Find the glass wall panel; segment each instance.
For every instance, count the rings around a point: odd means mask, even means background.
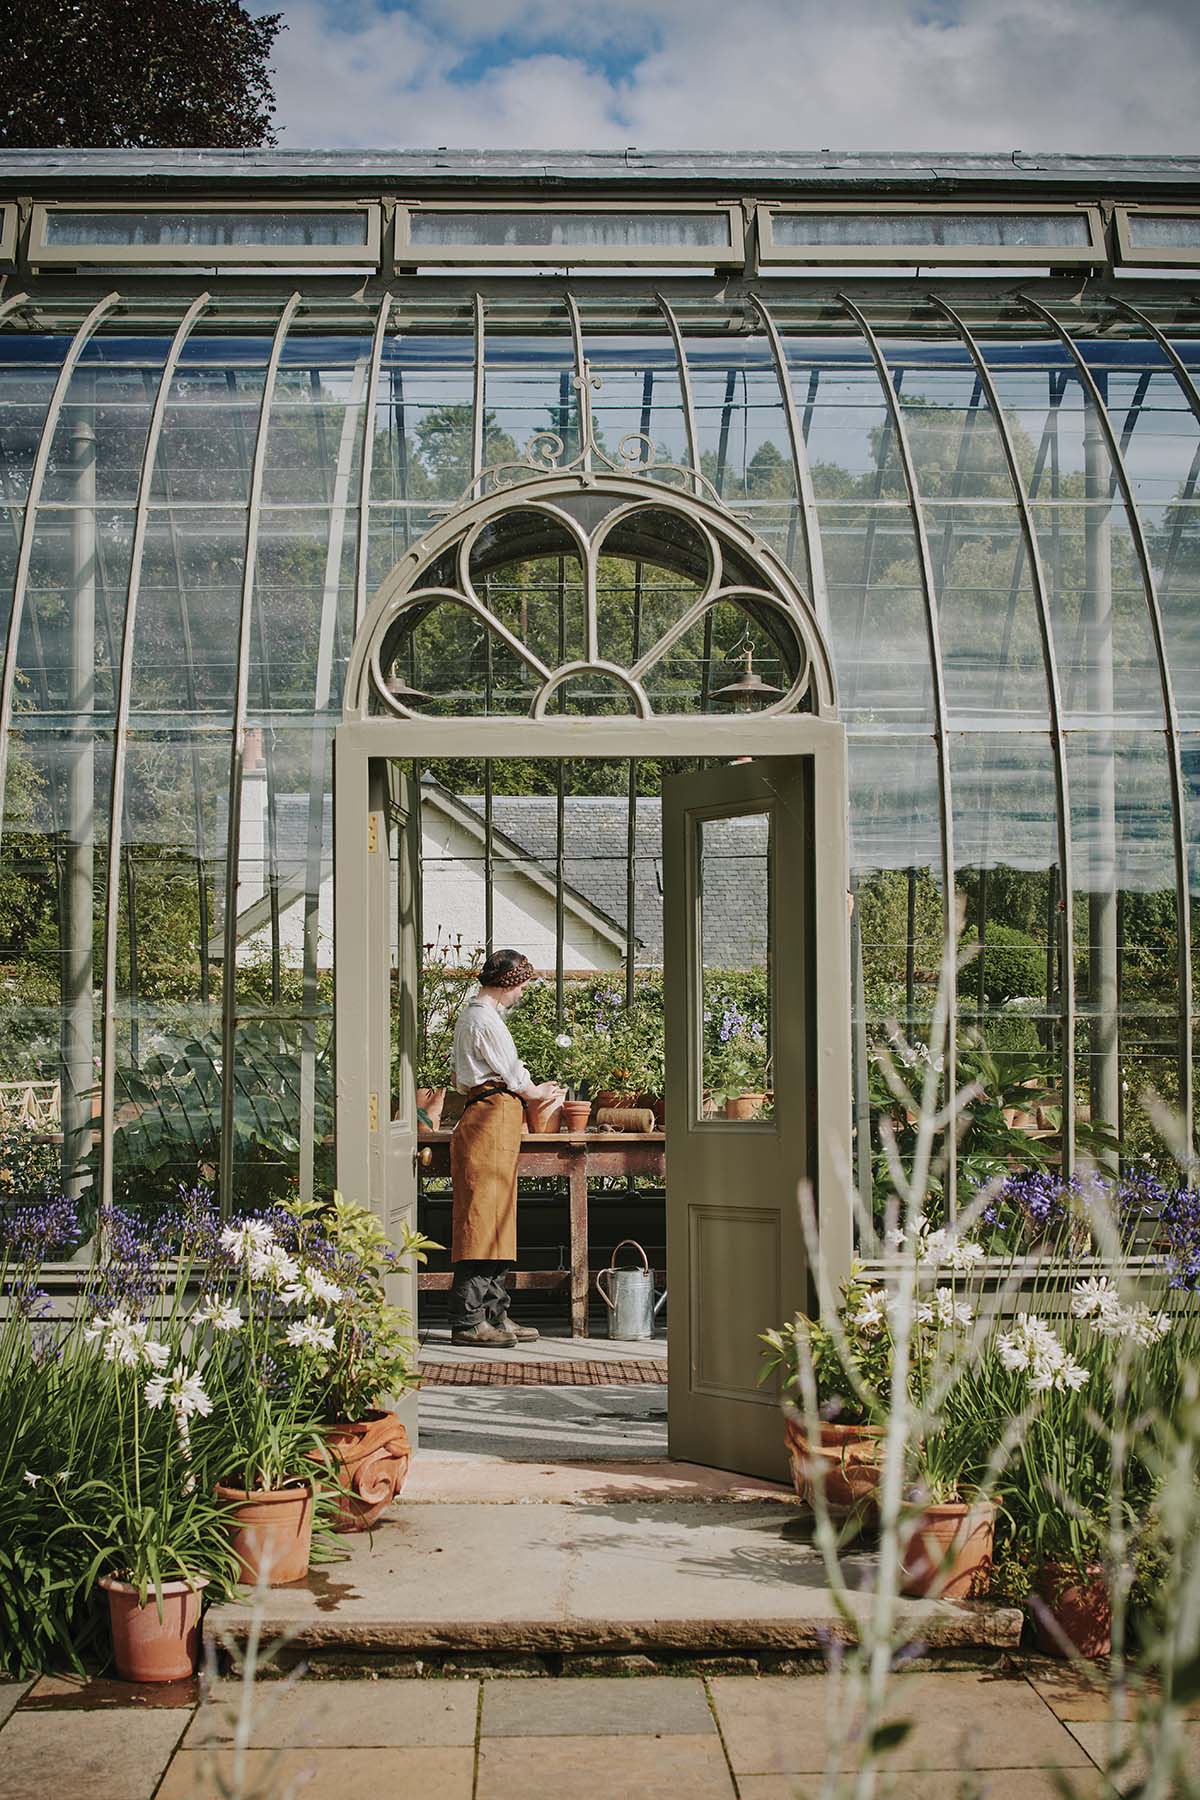
[[[701,471],[732,510],[743,519],[793,567],[803,549],[795,503],[795,479],[784,402],[769,341],[762,336],[734,341],[688,336],[684,345],[690,373]]]
[[[647,438],[648,446],[631,441],[626,448],[636,463],[655,460],[690,465],[681,383],[673,343],[662,333],[651,336],[612,336],[589,330],[585,314],[583,335],[584,353],[590,373],[601,382],[591,398],[596,442],[609,458],[623,460],[622,439]]]
[[[246,516],[244,510],[179,506],[155,508],[150,514],[142,563],[142,584],[134,630],[132,709],[138,713],[231,713],[235,688],[239,615],[245,563]]]
[[[961,948],[970,957],[958,974],[958,1081],[976,1080],[981,1092],[959,1146],[960,1201],[966,1201],[975,1188],[1003,1173],[1011,1160],[1033,1164],[1060,1159],[1062,1147],[1063,888],[1058,839],[1058,810],[1051,742],[1047,735],[972,733],[952,736],[951,756],[956,886],[966,903]]]
[[[829,605],[831,646],[838,683],[841,714],[849,725],[887,724],[899,728],[931,723],[933,694],[926,609],[922,589],[919,553],[908,508],[884,503],[873,505],[821,505],[820,521]]]
[[[985,722],[998,716],[1045,726],[1048,714],[1048,684],[1033,581],[1019,515],[1014,505],[951,504],[927,503],[924,510],[937,600],[947,712],[951,722]]]
[[[437,508],[461,496],[471,480],[474,378],[474,348],[472,335],[431,337],[399,332],[384,339],[373,423],[368,598],[411,543],[428,529]]]
[[[1075,896],[1074,922],[1077,998],[1081,1025],[1078,1067],[1081,1097],[1095,1120],[1119,1127],[1128,1159],[1150,1149],[1155,1135],[1140,1098],[1148,1085],[1169,1101],[1177,1099],[1181,1001],[1177,954],[1178,933],[1173,832],[1166,744],[1161,734],[1124,732],[1075,734],[1068,739]]]

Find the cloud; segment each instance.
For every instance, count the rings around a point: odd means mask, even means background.
[[[377,0],[282,0],[288,28],[278,40],[275,62],[280,142],[289,147],[366,147],[736,149],[1055,150],[1102,154],[1198,151],[1194,99],[1200,68],[1200,12],[1187,0],[973,0],[733,0],[439,0],[417,0],[389,9]]]

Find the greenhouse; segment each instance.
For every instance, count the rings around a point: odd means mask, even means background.
[[[428,984],[527,922],[546,981],[537,1020],[560,1026],[581,992],[665,1018],[671,1168],[755,1169],[782,1190],[813,1175],[831,1257],[848,1255],[851,1187],[870,1205],[893,1103],[878,1058],[927,1056],[945,934],[959,947],[942,1081],[975,1081],[980,1108],[943,1173],[947,1208],[999,1169],[1169,1162],[1165,1107],[1192,1141],[1195,912],[1200,830],[1200,159],[931,158],[27,151],[0,156],[0,447],[8,614],[0,704],[0,1084],[7,1144],[56,1160],[91,1240],[107,1202],[154,1207],[180,1184],[212,1183],[226,1209],[342,1186],[394,1221],[409,1214]],[[713,1115],[708,1013],[736,992],[764,1047],[752,1117]],[[594,1086],[662,1094],[663,1075],[619,1060]],[[10,1148],[9,1194],[28,1179]]]

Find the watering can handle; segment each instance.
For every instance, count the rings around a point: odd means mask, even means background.
[[[611,1276],[614,1271],[610,1266],[598,1272],[595,1279],[596,1288],[610,1310],[615,1312],[615,1304],[603,1284],[606,1276]]]
[[[648,1258],[644,1249],[636,1240],[626,1239],[618,1243],[613,1253],[611,1267],[615,1269],[616,1257],[621,1249],[627,1246],[634,1248],[642,1259],[642,1267],[648,1270],[650,1266]]]

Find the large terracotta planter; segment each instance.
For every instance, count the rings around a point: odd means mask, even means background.
[[[881,1427],[821,1423],[819,1441],[811,1443],[804,1421],[789,1415],[785,1422],[787,1445],[794,1486],[799,1498],[813,1506],[815,1492],[822,1489],[830,1517],[839,1519],[854,1516],[867,1523],[877,1517],[883,1431]]]
[[[581,1132],[586,1130],[592,1109],[592,1101],[567,1099],[562,1104],[560,1129],[564,1132]]]
[[[389,1411],[373,1411],[362,1421],[325,1427],[324,1436],[329,1452],[329,1465],[337,1475],[341,1491],[333,1530],[345,1533],[369,1529],[403,1486],[413,1454],[404,1425]]]
[[[308,1573],[311,1544],[313,1497],[311,1486],[297,1483],[280,1489],[248,1492],[218,1483],[217,1497],[232,1508],[230,1526],[232,1547],[241,1564],[243,1583],[255,1587],[261,1577],[266,1586],[279,1586],[303,1579]]]
[[[559,1098],[528,1100],[524,1102],[526,1123],[530,1132],[534,1134],[553,1134],[559,1131],[563,1101]]]
[[[1106,1657],[1111,1649],[1112,1608],[1107,1579],[1102,1568],[1095,1564],[1082,1573],[1066,1565],[1049,1563],[1042,1568],[1038,1583],[1041,1606],[1035,1609],[1038,1648],[1047,1654],[1064,1658],[1069,1652],[1062,1640],[1084,1658],[1095,1659]],[[1042,1608],[1049,1614],[1058,1631],[1043,1617]]]
[[[992,1502],[980,1501],[971,1504],[951,1503],[924,1507],[903,1552],[900,1590],[906,1595],[953,1599],[984,1598],[990,1584],[994,1542],[995,1508]]]
[[[726,1097],[724,1104],[724,1115],[727,1120],[742,1121],[754,1119],[760,1116],[766,1102],[766,1093],[743,1093],[739,1095]]]
[[[416,1107],[427,1115],[430,1129],[439,1129],[447,1094],[447,1090],[445,1086],[437,1088],[417,1088],[415,1092]]]
[[[190,1678],[196,1671],[200,1653],[201,1590],[207,1585],[207,1578],[197,1577],[191,1584],[181,1580],[162,1583],[162,1618],[153,1588],[144,1604],[139,1604],[137,1587],[107,1574],[98,1583],[107,1592],[115,1662],[120,1677],[135,1683],[167,1683]]]

